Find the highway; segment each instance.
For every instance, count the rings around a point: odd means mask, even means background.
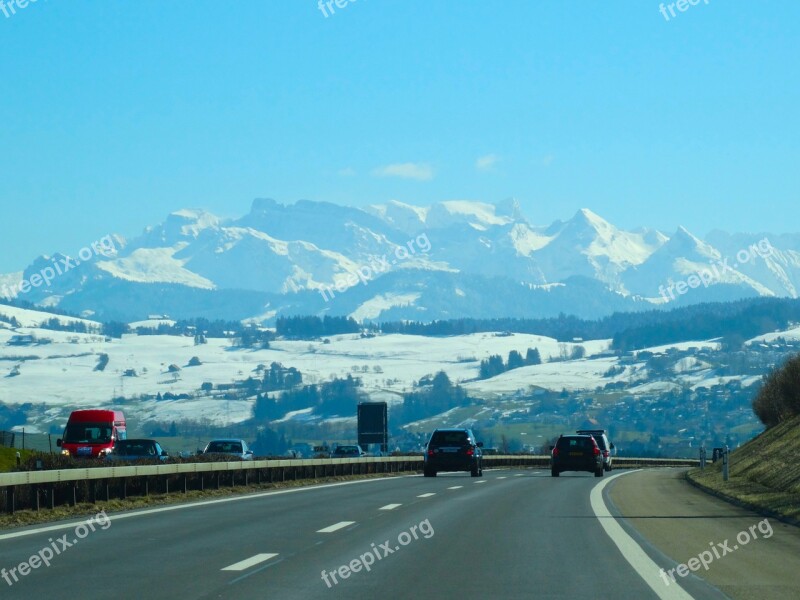
[[[77,521],[0,532],[0,586],[3,598],[150,598],[273,598],[277,599],[346,598],[555,598],[600,597],[611,599],[684,598],[727,598],[725,594],[695,574],[666,584],[658,570],[672,568],[686,556],[669,556],[620,515],[608,492],[616,494],[627,479],[633,491],[636,477],[667,478],[676,470],[616,472],[599,479],[588,474],[568,473],[553,479],[546,470],[485,470],[481,479],[462,474],[444,474],[434,478],[407,476],[297,488],[110,515],[76,530]],[[797,543],[796,530],[781,534],[782,543]],[[49,565],[41,564],[31,556],[47,557]],[[765,546],[780,537],[758,541]]]

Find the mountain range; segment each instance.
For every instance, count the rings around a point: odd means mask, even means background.
[[[466,201],[445,201],[424,208],[396,201],[360,208],[303,200],[288,205],[269,199],[256,199],[247,215],[226,221],[202,210],[178,210],[130,241],[113,235],[114,252],[100,253],[43,283],[44,270],[67,259],[61,255],[40,255],[21,273],[0,276],[0,294],[99,320],[135,321],[154,315],[256,320],[268,324],[278,315],[312,314],[349,315],[359,320],[430,320],[469,317],[547,317],[564,313],[593,319],[618,311],[666,308],[708,301],[730,301],[753,296],[797,297],[800,284],[800,234],[775,235],[713,232],[701,240],[683,227],[669,235],[654,229],[621,230],[586,208],[569,219],[544,226],[531,225],[514,199],[495,204]]]

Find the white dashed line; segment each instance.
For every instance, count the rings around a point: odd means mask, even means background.
[[[317,531],[317,533],[331,533],[339,530],[349,526],[355,523],[354,521],[343,521],[327,527]]]
[[[395,503],[397,504],[388,504],[378,509],[380,510],[384,510],[388,511],[389,510],[393,510],[403,505],[399,504]]]
[[[486,480],[480,480],[473,483],[478,484],[486,483]]]
[[[435,493],[427,493],[416,496],[419,498],[425,498],[430,497],[435,495]]]
[[[262,553],[253,556],[253,557],[240,561],[222,569],[222,571],[242,571],[275,557],[279,555],[275,553]]]
[[[461,489],[464,487],[460,485],[458,486],[453,486],[446,489],[452,490]]]
[[[500,476],[496,478],[496,479],[500,480],[508,478],[505,476]]]

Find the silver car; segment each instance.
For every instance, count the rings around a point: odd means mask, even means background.
[[[203,454],[213,454],[233,456],[237,457],[241,460],[253,460],[253,451],[248,449],[246,442],[240,439],[217,439],[209,442],[203,451]]]

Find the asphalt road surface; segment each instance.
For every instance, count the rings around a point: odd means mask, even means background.
[[[608,492],[628,478],[641,477],[641,473],[607,475],[601,480],[588,474],[568,473],[552,479],[546,470],[485,470],[482,478],[472,478],[467,474],[443,474],[435,478],[411,476],[306,487],[98,517],[88,526],[75,521],[0,533],[0,587],[2,598],[150,599],[171,598],[272,598],[277,599],[392,598],[441,599],[532,598],[536,599],[598,597],[609,599],[688,598],[726,598],[718,589],[695,575],[666,584],[658,571],[675,567],[677,558],[664,554],[620,516],[615,504],[608,500]]]

